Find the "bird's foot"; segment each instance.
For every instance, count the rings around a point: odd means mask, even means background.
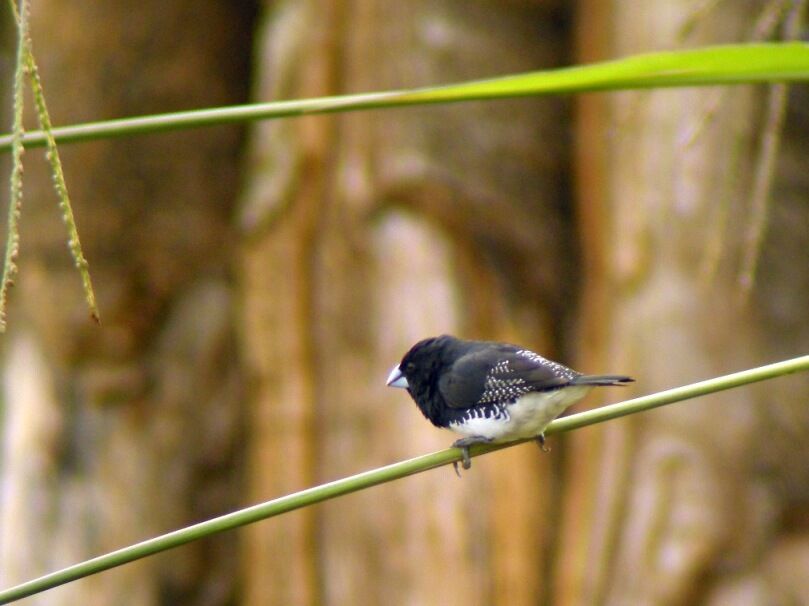
[[[493,439],[480,436],[472,436],[460,439],[453,442],[452,447],[461,449],[463,457],[461,463],[464,470],[467,470],[471,468],[471,461],[469,449],[470,446],[476,444],[490,443]],[[458,462],[454,460],[453,465],[455,472],[458,477],[461,477],[458,468]]]
[[[550,447],[546,446],[546,442],[544,434],[540,434],[536,437],[536,441],[538,445],[541,449],[542,451],[547,453],[551,451]]]

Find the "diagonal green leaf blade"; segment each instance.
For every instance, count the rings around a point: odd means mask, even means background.
[[[305,115],[431,104],[558,94],[652,88],[809,81],[809,44],[800,42],[784,42],[712,46],[694,49],[648,53],[599,63],[513,75],[449,85],[406,90],[346,95],[291,101],[282,101],[188,111],[82,124],[52,129],[58,143],[74,142],[157,132]],[[26,133],[23,141],[26,146],[43,146],[47,140],[41,131]],[[0,137],[0,152],[10,150],[12,141],[11,134]]]
[[[205,521],[109,553],[0,591],[0,604],[6,604],[115,567],[180,546],[213,534],[233,529],[311,505],[462,460],[460,449],[450,448],[364,472],[307,489]],[[809,371],[809,354],[799,357],[714,378],[586,411],[553,421],[544,432],[548,435],[573,430],[685,400],[795,373]],[[473,457],[517,445],[529,440],[508,443],[475,445],[469,451]]]

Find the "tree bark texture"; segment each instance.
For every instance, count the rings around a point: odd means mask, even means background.
[[[405,393],[384,387],[388,370],[418,338],[445,332],[518,341],[558,355],[558,335],[575,282],[572,226],[566,210],[564,100],[548,99],[364,113],[261,124],[253,131],[250,173],[239,219],[246,241],[242,266],[244,345],[251,382],[248,467],[251,500],[263,499],[450,445],[452,436],[428,425]],[[246,604],[534,604],[546,590],[542,577],[553,541],[554,464],[561,459],[528,446],[478,460],[461,481],[448,469],[437,470],[246,529]],[[433,1],[394,2],[365,0],[344,2],[292,1],[269,4],[260,34],[256,100],[298,98],[442,83],[557,65],[562,61],[562,38],[545,7],[516,3]]]
[[[96,327],[88,317],[78,276],[66,248],[67,237],[42,150],[26,151],[20,271],[11,295],[10,330],[3,338],[3,427],[0,466],[0,582],[3,588],[228,510],[239,504],[237,464],[241,431],[239,366],[237,362],[229,261],[234,246],[229,227],[238,181],[240,138],[238,129],[225,128],[60,147],[64,168],[102,316],[102,324]],[[54,125],[239,102],[245,100],[251,7],[229,2],[101,2],[72,0],[32,2],[31,35]],[[236,581],[236,536],[223,536],[80,581],[30,599],[28,604],[219,604],[233,594]],[[27,107],[27,127],[36,128],[36,115]]]
[[[613,367],[635,374],[641,392],[650,392],[804,353],[809,342],[806,324],[808,224],[805,110],[790,114],[765,216],[771,221],[760,244],[756,244],[757,186],[766,162],[765,141],[770,136],[780,137],[780,128],[767,127],[772,90],[742,86],[614,94],[581,99],[577,147],[586,283],[582,316],[586,340],[599,345],[583,353],[584,366]],[[556,578],[559,604],[789,604],[809,601],[807,502],[809,446],[809,380],[798,375],[692,401],[576,433],[565,476],[564,531]],[[581,61],[645,51],[779,37],[799,3],[742,2],[726,3],[613,3],[581,2]],[[754,282],[744,272],[744,259],[754,252],[761,256]]]
[[[400,109],[265,122],[251,128],[243,180],[240,132],[225,128],[62,146],[61,153],[103,318],[100,329],[89,322],[41,151],[27,150],[20,267],[2,353],[2,432],[0,444],[0,584],[4,587],[212,515],[450,445],[453,435],[431,427],[405,393],[384,387],[386,374],[417,339],[444,332],[518,342],[588,372],[625,372],[638,378],[636,392],[646,393],[806,352],[809,341],[809,234],[806,90],[792,90],[783,128],[778,125],[778,91],[748,86],[590,95],[577,100],[575,141],[566,99],[553,98]],[[693,401],[553,439],[549,455],[528,444],[477,459],[461,480],[443,468],[270,520],[48,592],[30,603],[65,604],[584,604],[809,604],[808,379],[796,376]],[[139,3],[42,0],[33,3],[32,34],[55,124],[241,102],[247,95],[249,53],[254,52],[253,99],[267,101],[445,83],[570,64],[566,4],[525,0],[278,0],[264,4],[255,30],[253,5],[213,0]],[[576,32],[580,61],[713,43],[778,38],[800,2],[605,2],[582,0]],[[773,140],[782,151],[769,180],[767,150]]]

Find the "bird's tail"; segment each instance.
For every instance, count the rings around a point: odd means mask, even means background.
[[[635,381],[631,377],[620,375],[582,375],[573,379],[571,383],[575,385],[606,386],[624,385]]]

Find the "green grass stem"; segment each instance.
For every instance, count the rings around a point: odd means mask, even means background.
[[[99,322],[99,316],[87,261],[83,253],[58,150],[53,135],[51,122],[38,69],[35,60],[27,23],[28,11],[27,0],[22,3],[19,11],[14,0],[8,0],[18,31],[18,51],[14,85],[14,126],[12,136],[12,147],[13,165],[11,177],[11,198],[9,210],[7,243],[3,269],[3,276],[0,280],[0,332],[4,331],[6,326],[5,317],[8,289],[12,284],[17,270],[16,259],[18,255],[20,239],[18,225],[22,202],[22,179],[23,169],[22,158],[24,150],[23,105],[23,81],[26,74],[29,78],[39,122],[47,149],[46,156],[51,167],[52,179],[68,234],[68,247],[79,272],[91,317]]]
[[[59,201],[59,205],[68,234],[68,247],[76,267],[79,272],[85,297],[91,316],[97,323],[101,320],[96,302],[88,264],[83,252],[77,227],[69,196],[59,153],[53,133],[53,129],[45,98],[44,92],[39,73],[33,53],[33,46],[29,35],[26,39],[25,53],[26,69],[30,81],[39,123],[45,138],[46,150],[46,156],[51,168],[52,182]],[[20,16],[14,14],[18,21]]]
[[[27,65],[26,58],[28,34],[28,1],[24,0],[20,4],[20,13],[16,21],[18,37],[15,74],[13,89],[13,130],[9,138],[9,147],[12,152],[12,167],[10,177],[10,195],[7,224],[7,236],[2,275],[0,279],[0,332],[4,332],[6,327],[6,312],[9,288],[14,285],[14,278],[18,270],[17,261],[20,246],[19,221],[23,195],[22,184],[24,144],[24,127],[23,123],[24,95],[23,88]],[[12,10],[16,11],[14,0],[10,0]]]
[[[0,604],[6,604],[85,577],[206,537],[344,495],[452,463],[461,461],[461,450],[451,448],[385,466],[304,490],[162,535],[77,564],[10,588],[0,592]],[[809,354],[800,357],[719,377],[598,408],[556,420],[550,424],[545,433],[549,435],[580,428],[681,401],[785,375],[809,370]],[[516,445],[524,441],[505,444],[472,446],[471,456],[476,456]]]
[[[694,49],[648,53],[598,63],[505,76],[456,84],[405,90],[345,95],[302,100],[282,101],[186,111],[81,124],[54,128],[53,135],[58,143],[66,143],[260,120],[317,114],[432,104],[556,94],[633,89],[805,81],[809,80],[809,44],[801,42],[775,42],[711,46]],[[46,136],[41,130],[25,134],[24,145],[30,147],[46,145]],[[0,152],[12,149],[12,135],[0,136]]]

